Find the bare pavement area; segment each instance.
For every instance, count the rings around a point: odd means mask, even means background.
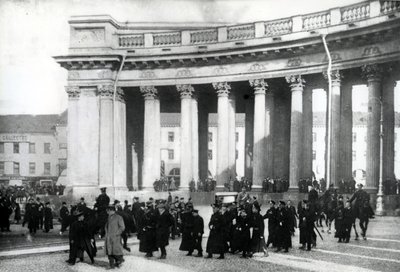
[[[159,272],[178,271],[250,271],[254,272],[263,271],[338,271],[342,272],[353,271],[400,271],[400,234],[399,229],[400,217],[377,217],[371,221],[367,234],[369,239],[354,241],[354,232],[349,244],[338,243],[333,234],[328,234],[326,226],[324,232],[319,228],[324,240],[318,239],[317,246],[310,252],[299,250],[298,233],[292,238],[293,248],[287,253],[276,253],[270,248],[268,257],[256,256],[252,258],[242,259],[239,254],[227,254],[224,260],[198,258],[185,256],[186,252],[179,251],[180,238],[170,240],[170,244],[167,248],[167,260],[158,260],[159,254],[155,253],[155,257],[147,259],[138,250],[138,240],[133,236],[129,241],[132,252],[125,252],[125,263],[116,271],[155,271]],[[68,234],[61,236],[57,235],[59,226],[55,227],[52,234],[39,233],[30,239],[21,228],[13,225],[14,232],[0,235],[0,272],[55,271],[59,272],[68,271],[84,271],[90,272],[105,271],[108,267],[108,261],[102,249],[103,241],[98,241],[99,250],[94,265],[89,264],[88,258],[74,266],[69,266],[65,261],[68,257]],[[209,218],[208,207],[202,207],[205,223]],[[203,249],[206,245],[208,232],[206,232],[203,242]]]

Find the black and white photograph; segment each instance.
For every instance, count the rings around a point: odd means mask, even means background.
[[[399,272],[400,265],[400,0],[31,0],[0,0],[0,272],[98,272],[110,270],[144,272],[304,272]]]

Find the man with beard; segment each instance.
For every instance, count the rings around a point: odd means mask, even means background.
[[[299,248],[303,250],[306,249],[310,252],[313,241],[314,225],[315,218],[315,214],[310,208],[307,200],[303,200],[303,207],[299,213],[299,217],[300,239],[300,244],[302,244],[303,245]]]
[[[158,214],[156,220],[156,244],[159,249],[160,247],[161,255],[158,259],[166,259],[166,248],[169,244],[170,227],[173,225],[173,218],[171,214],[167,211],[164,203],[160,203],[157,207],[158,211]]]
[[[202,251],[203,253],[202,244],[202,236],[204,233],[204,223],[203,218],[199,215],[198,210],[194,210],[192,211],[193,217],[193,231],[194,247],[198,252],[199,253],[195,256],[197,257],[201,257],[203,256]]]
[[[276,252],[278,252],[284,248],[284,252],[288,252],[288,248],[292,246],[291,242],[290,221],[289,215],[286,207],[286,203],[284,201],[280,201],[280,204],[277,213],[277,224],[278,228],[277,231],[277,248]]]
[[[179,250],[184,251],[188,251],[187,255],[185,256],[192,256],[192,254],[194,250],[194,239],[193,235],[194,221],[194,217],[192,213],[193,207],[194,206],[188,204],[185,211],[181,213],[181,217],[182,237],[181,243],[179,249]]]
[[[71,265],[74,265],[76,261],[76,258],[80,257],[80,261],[83,261],[83,255],[85,251],[88,255],[90,259],[92,264],[94,263],[94,250],[93,243],[94,245],[94,240],[90,238],[91,236],[89,232],[89,228],[87,224],[84,220],[84,211],[75,211],[74,216],[78,219],[72,223],[70,228],[69,235],[70,249],[69,258],[66,262]]]
[[[268,248],[271,243],[274,248],[276,246],[277,226],[278,228],[277,221],[277,209],[275,205],[275,201],[271,200],[270,203],[270,207],[267,211],[265,215],[263,216],[263,220],[268,219],[268,237],[266,247]]]
[[[219,259],[224,259],[225,245],[223,232],[226,230],[224,223],[224,220],[220,212],[220,208],[218,204],[212,204],[213,209],[213,213],[210,220],[209,225],[210,232],[209,237],[207,242],[206,251],[208,254],[206,258],[212,258],[212,254],[220,254]]]

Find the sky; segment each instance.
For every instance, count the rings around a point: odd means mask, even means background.
[[[362,0],[212,0],[0,0],[0,114],[48,114],[59,113],[67,108],[67,96],[64,89],[67,75],[66,71],[55,62],[52,56],[67,54],[69,34],[68,17],[75,15],[109,14],[119,22],[193,22],[226,23],[230,24],[269,20],[307,13],[355,3]],[[324,110],[323,104],[324,94],[315,96],[314,110]],[[397,95],[396,104],[400,105],[400,96]]]

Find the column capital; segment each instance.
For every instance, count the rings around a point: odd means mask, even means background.
[[[140,86],[140,91],[145,99],[153,99],[157,98],[158,94],[158,93],[157,89],[153,86]]]
[[[290,75],[285,77],[286,80],[289,84],[291,88],[291,91],[299,91],[297,90],[303,91],[303,86],[304,88],[305,80],[300,76],[302,75]]]
[[[340,85],[341,79],[343,79],[343,74],[339,71],[341,70],[332,70],[330,74],[331,76],[331,80],[333,85]],[[328,75],[327,71],[323,71],[323,74],[324,78],[328,80]]]
[[[255,95],[260,94],[266,94],[266,93],[268,86],[267,82],[263,79],[252,79],[254,80],[249,80],[250,86],[254,88],[254,93]]]
[[[114,86],[110,84],[111,85],[100,85],[97,87],[98,91],[98,96],[99,94],[100,98],[107,98],[111,99],[113,98]]]
[[[361,76],[368,80],[366,81],[381,81],[382,77],[383,69],[381,65],[375,64],[370,64],[368,65],[363,65],[361,68],[362,74],[363,75]]]
[[[81,92],[79,86],[65,86],[65,89],[68,95],[69,99],[79,99],[79,97]]]
[[[195,91],[193,86],[189,84],[178,84],[180,85],[176,85],[177,90],[180,95],[181,99],[188,98],[193,98],[193,96]]]
[[[230,92],[231,86],[226,82],[214,82],[212,84],[218,95],[220,97],[224,96],[228,96]]]
[[[121,87],[117,87],[116,94],[116,100],[121,102],[125,102],[125,95],[124,91]]]

